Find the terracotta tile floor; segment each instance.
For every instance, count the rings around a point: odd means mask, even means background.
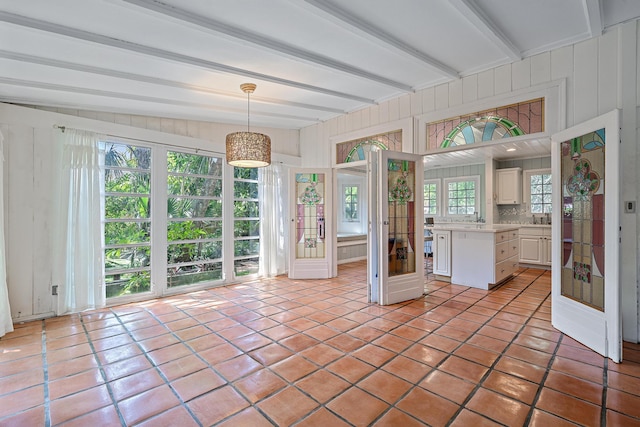
[[[533,425],[640,426],[640,345],[625,344],[625,362],[614,365],[550,326],[550,274],[542,270],[521,269],[513,280],[489,292],[426,279],[424,298],[386,307],[366,303],[365,264],[357,263],[340,266],[337,279],[297,281],[281,277],[18,325],[15,331],[0,339],[0,426],[94,425],[197,426],[261,426],[284,425],[313,426],[454,426]]]

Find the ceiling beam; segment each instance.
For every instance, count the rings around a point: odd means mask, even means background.
[[[315,64],[333,70],[349,74],[408,92],[413,92],[410,85],[393,80],[350,65],[346,63],[281,42],[266,35],[254,33],[225,23],[217,20],[192,13],[155,0],[120,0],[122,1],[159,14],[173,18],[180,21],[187,22],[203,29],[209,30],[283,54],[293,58]]]
[[[63,69],[76,71],[141,82],[188,90],[191,91],[232,98],[246,100],[246,95],[223,91],[221,91],[205,87],[182,82],[115,70],[92,66],[36,56],[0,50],[0,58]],[[254,96],[250,97],[252,102],[293,107],[339,114],[346,114],[346,111],[340,109],[265,97]]]
[[[347,24],[351,27],[359,30],[366,35],[373,38],[377,42],[381,42],[416,59],[420,61],[439,73],[447,77],[454,79],[458,79],[460,75],[458,71],[421,51],[409,45],[378,27],[371,24],[363,20],[330,2],[322,0],[303,0],[308,4]]]
[[[455,7],[462,15],[480,31],[505,54],[513,61],[518,61],[522,59],[522,53],[504,33],[473,0],[449,0],[451,5]]]
[[[583,5],[585,16],[585,18],[589,28],[589,33],[591,37],[597,37],[602,35],[603,30],[604,26],[603,15],[603,6],[601,0],[583,0]]]
[[[0,11],[0,20],[16,25],[73,38],[89,42],[135,52],[161,59],[200,67],[208,70],[242,76],[309,91],[368,104],[375,104],[374,100],[325,88],[294,81],[218,63],[156,48],[81,30],[6,12]]]
[[[209,104],[197,103],[192,102],[127,93],[116,92],[96,89],[27,80],[0,77],[0,84],[23,87],[49,90],[80,94],[101,96],[103,97],[147,102],[166,105],[170,105],[211,110],[246,115],[246,108],[231,108],[214,106]],[[252,116],[262,116],[267,117],[297,120],[307,122],[320,122],[320,118],[314,118],[275,113],[256,111],[252,109],[251,112]]]

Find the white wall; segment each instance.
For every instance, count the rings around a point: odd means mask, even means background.
[[[465,77],[452,82],[429,88],[335,118],[329,121],[302,129],[300,133],[300,151],[304,167],[330,167],[332,155],[329,140],[334,136],[389,122],[476,103],[559,80],[566,81],[566,126],[569,127],[617,108],[622,109],[621,181],[620,200],[638,200],[640,196],[637,171],[640,164],[640,151],[638,147],[638,128],[640,124],[640,53],[640,26],[637,20],[613,28],[596,38]],[[639,215],[622,213],[621,218],[622,233],[621,270],[624,339],[635,342],[639,339],[638,295]]]
[[[5,138],[4,144],[5,172],[2,181],[5,192],[5,230],[7,253],[7,279],[12,318],[17,322],[54,315],[55,299],[51,294],[52,264],[50,241],[52,213],[54,197],[51,184],[55,173],[50,161],[55,147],[57,130],[53,126],[60,125],[128,138],[202,150],[208,152],[224,153],[225,134],[238,130],[235,126],[212,123],[72,110],[57,110],[53,112],[46,108],[29,108],[0,103],[0,128]],[[298,130],[260,129],[272,137],[272,160],[298,166],[301,160],[297,157],[298,143]]]

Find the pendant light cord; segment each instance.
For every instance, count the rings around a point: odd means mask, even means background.
[[[247,109],[248,113],[247,124],[247,132],[250,132],[250,92],[247,92],[248,105]]]

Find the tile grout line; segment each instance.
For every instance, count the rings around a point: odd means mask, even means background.
[[[50,404],[49,381],[49,371],[47,359],[46,329],[46,324],[45,320],[41,320],[42,329],[41,336],[42,350],[43,378],[44,403],[44,407],[45,427],[51,427],[51,411]]]
[[[415,419],[417,419],[412,415],[401,409],[396,407],[396,404],[401,401],[414,390],[417,388],[423,388],[418,385],[432,373],[447,360],[453,355],[453,351],[459,348],[466,343],[466,340],[458,345],[450,352],[448,352],[448,356],[444,358],[433,367],[422,377],[418,380],[404,393],[397,399],[395,403],[389,404],[389,407],[375,418],[371,423],[378,421],[387,414],[390,410],[394,408],[399,411]],[[465,401],[469,400],[475,393],[476,389],[480,387],[479,383],[480,384],[484,381],[485,377],[489,375],[491,371],[493,366],[497,363],[499,359],[496,359],[488,371],[479,382],[477,387],[470,394]],[[531,285],[543,275],[543,273],[534,278],[528,285],[515,295],[510,301],[511,302],[516,299],[519,295],[523,294],[527,288]],[[456,296],[459,296],[471,288],[469,287],[465,287],[468,288],[459,292],[453,296],[429,309],[431,310],[434,308],[441,306],[449,301]],[[461,312],[465,312],[476,304],[492,294],[493,292],[485,295],[472,304]],[[392,358],[376,369],[382,369],[382,367],[390,363],[396,357],[401,355],[401,353],[396,353],[396,356]],[[394,310],[390,310],[389,313],[400,309],[410,304],[412,302],[407,302],[405,303],[399,303],[402,305]],[[430,331],[428,335],[434,333],[447,323],[443,323],[437,328],[432,331]],[[460,407],[451,420],[455,419],[455,416],[464,408],[461,404]],[[388,371],[384,371],[394,376],[403,380],[408,381]],[[483,326],[495,317],[495,315],[481,324]],[[366,390],[364,390],[359,387],[359,389],[372,396],[378,398],[378,397],[373,395]],[[420,343],[423,338],[417,341],[413,341],[409,340],[415,345]],[[415,319],[420,317],[421,315],[411,316]],[[404,323],[392,329],[393,331],[404,324]],[[435,394],[438,396],[450,401],[450,400],[442,396]],[[425,298],[429,295],[424,295],[419,298]],[[529,316],[529,320],[535,312],[535,311]],[[542,304],[541,302],[536,309],[537,310]],[[409,357],[405,356],[411,360],[416,360]],[[368,376],[365,376],[358,381],[360,381]],[[526,325],[524,323],[521,329]],[[352,386],[357,387],[354,383]],[[495,290],[499,289],[496,286]],[[391,333],[391,330],[386,332]],[[383,315],[377,317],[381,318]],[[455,401],[454,404],[458,405]],[[509,283],[505,282],[504,284]],[[472,361],[470,362],[477,363]]]
[[[546,381],[550,372],[558,351],[560,348],[564,336],[561,332],[559,339],[557,340],[556,345],[542,377],[539,383],[538,388],[535,395],[525,421],[528,424],[533,416],[535,410]],[[546,301],[550,296],[544,299]],[[558,417],[558,414],[552,414]]]
[[[79,314],[80,322],[86,337],[93,356],[96,361],[97,362],[100,374],[103,380],[116,412],[122,426],[126,426],[126,423],[122,414],[119,407],[118,402],[115,398],[112,388],[105,373],[104,368],[96,352],[95,347],[86,327],[82,314]]]
[[[156,372],[167,386],[172,393],[178,400],[183,408],[185,409],[198,425],[200,427],[204,427],[198,418],[172,387],[169,380],[149,356],[146,350],[142,347],[140,343],[132,334],[120,317],[115,311],[111,310],[116,319],[125,331],[125,334],[129,336],[138,349],[141,350],[142,354]],[[160,414],[156,414],[140,421],[143,422],[153,418]],[[171,332],[161,321],[161,325],[170,332]],[[141,310],[151,314],[145,307]],[[130,398],[141,394],[142,392],[128,398]],[[157,387],[152,388],[143,392],[151,390]],[[130,375],[136,374],[134,372]],[[122,424],[126,426],[126,423]]]
[[[487,377],[493,372],[495,367],[499,362],[506,352],[510,347],[521,332],[526,326],[527,322],[533,318],[533,316],[537,310],[541,307],[544,302],[544,299],[533,312],[528,317],[526,322],[522,324],[521,328],[518,331],[507,345],[502,351],[493,363],[489,366],[487,371],[477,383],[471,392],[467,396],[459,406],[458,410],[454,413],[448,422],[446,426],[450,425],[465,408],[468,403],[475,395],[478,390],[481,389]],[[506,304],[501,308],[494,313],[487,321],[482,324],[484,326],[488,324],[491,320],[495,319],[497,314],[500,314],[505,307],[509,304],[513,302],[517,297],[522,295],[525,291],[539,279],[543,276],[544,273],[541,273],[532,280],[527,286],[522,289],[510,299],[509,303]],[[466,340],[449,353],[448,356],[443,359],[437,366],[439,366],[454,355],[453,353],[456,349],[461,347],[462,345],[466,343]],[[470,308],[479,302],[486,298],[486,296],[490,296],[492,294],[488,294],[469,307]],[[489,418],[483,414],[478,414],[485,418]],[[505,285],[510,281],[506,281],[503,285]],[[497,290],[501,288],[493,288]],[[497,422],[497,420],[491,420]],[[477,363],[472,361],[470,362]]]
[[[216,368],[199,354],[199,351],[194,350],[192,347],[173,331],[166,327],[164,322],[160,321],[155,313],[145,308],[145,310],[148,314],[166,328],[172,336],[173,336],[182,344],[186,346],[192,354],[202,361],[205,365],[219,376],[225,380],[225,384],[207,392],[208,393],[214,390],[219,389],[225,386],[229,386],[249,403],[249,407],[252,407],[264,416],[271,422],[277,425],[273,420],[256,405],[247,399],[243,393],[238,390],[233,383],[252,374],[248,374],[240,377],[233,381],[227,380],[225,376],[220,373]],[[181,308],[176,307],[177,311],[181,312],[190,318],[195,320],[200,325],[209,330],[210,332],[224,341],[228,344],[237,347],[232,342],[225,337],[221,336],[208,326],[199,322]],[[186,402],[181,399],[173,389],[173,388],[167,378],[166,380],[168,385],[181,402],[183,406],[185,406],[189,412],[199,425],[202,427],[202,423],[195,414],[191,411]],[[227,360],[231,360],[242,355],[249,357],[254,360],[248,353],[241,349],[238,349],[243,353]],[[238,411],[216,422],[216,424],[222,422],[227,419],[237,415]],[[152,360],[149,360],[155,368],[159,371],[159,366],[156,366]],[[266,366],[264,368],[276,375],[278,375]],[[226,313],[220,313],[225,317],[230,318]],[[278,390],[267,396],[273,395],[281,390]],[[190,401],[202,396],[200,395],[192,398]],[[165,376],[160,372],[164,381],[165,380]],[[255,333],[259,332],[251,330]],[[133,340],[137,343],[139,341]],[[143,348],[143,352],[146,353]],[[268,397],[266,396],[263,399]],[[255,361],[259,363],[261,362]],[[287,380],[283,378],[283,380]]]

